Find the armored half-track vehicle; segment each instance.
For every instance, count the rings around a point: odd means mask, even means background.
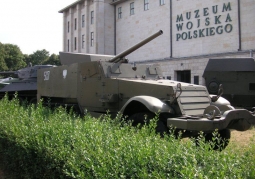
[[[249,129],[251,124],[255,124],[255,115],[248,111],[243,109],[237,110],[226,100],[219,95],[209,95],[205,86],[202,86],[163,79],[160,66],[140,64],[135,65],[127,63],[125,56],[156,37],[162,34],[162,30],[129,49],[114,57],[112,56],[84,54],[66,53],[60,53],[60,59],[63,65],[55,68],[46,68],[38,70],[38,100],[50,98],[50,103],[76,106],[83,113],[87,110],[91,115],[96,117],[106,113],[116,115],[120,112],[128,120],[132,120],[134,125],[141,123],[142,124],[158,113],[159,117],[157,124],[156,131],[161,134],[166,133],[173,127],[183,131],[183,137],[197,136],[200,131],[204,132],[209,140],[214,130],[218,129],[220,135],[225,139],[230,139],[230,129],[234,129],[242,131]]]
[[[233,106],[237,107],[241,107],[250,109],[250,108],[255,106],[255,60],[252,58],[225,58],[221,59],[209,59],[208,63],[205,69],[203,76],[206,82],[206,86],[210,94],[217,94],[220,85],[223,85],[224,91],[222,97],[226,98]]]
[[[37,70],[43,68],[47,68],[54,67],[51,65],[35,65],[37,66],[28,67],[12,72],[0,72],[0,75],[9,75],[14,77],[3,78],[5,79],[0,79],[0,99],[4,97],[7,93],[9,97],[11,99],[12,99],[16,92],[20,101],[26,100],[33,103],[36,102],[37,98]]]

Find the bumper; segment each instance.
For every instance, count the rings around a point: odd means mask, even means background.
[[[250,129],[252,125],[255,125],[255,117],[252,113],[247,110],[243,109],[237,109],[233,110],[230,110],[226,111],[222,114],[220,118],[216,118],[212,120],[210,120],[206,118],[200,118],[196,119],[186,116],[188,117],[182,118],[184,117],[176,118],[168,118],[167,121],[167,126],[170,127],[174,127],[178,129],[181,129],[191,131],[213,131],[216,129],[220,130],[223,129],[234,129],[240,131],[244,131]]]

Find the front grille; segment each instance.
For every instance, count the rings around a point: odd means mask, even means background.
[[[182,93],[180,97],[179,98],[179,104],[182,109],[186,115],[199,115],[203,114],[205,108],[209,106],[210,104],[210,98],[208,93],[206,89],[202,87],[193,87],[195,88],[189,87],[184,87],[186,88],[182,88]]]

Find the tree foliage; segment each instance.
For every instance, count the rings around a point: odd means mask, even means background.
[[[48,59],[43,62],[44,65],[49,65],[47,64],[54,65],[60,66],[61,65],[59,57],[59,56],[60,55],[52,54]]]
[[[30,55],[23,55],[25,56],[25,60],[27,64],[38,65],[44,65],[48,64],[53,65],[61,65],[60,62],[59,55],[54,54],[50,55],[49,52],[44,49],[42,50],[38,50],[32,54]]]
[[[42,50],[38,50],[32,54],[30,55],[29,56],[26,60],[29,60],[25,62],[28,64],[32,63],[32,65],[42,65],[44,61],[46,61],[49,57],[49,52],[44,49]]]
[[[47,50],[43,49],[44,50],[38,50],[32,54],[23,54],[20,49],[17,45],[9,44],[2,44],[0,41],[0,71],[15,71],[19,69],[23,68],[29,65],[46,65],[44,64],[57,65],[57,66],[61,65],[59,57],[59,55],[54,54],[50,54]]]
[[[26,66],[26,64],[24,61],[24,57],[20,49],[17,45],[9,44],[4,44],[0,43],[0,70],[7,70],[12,71],[17,70]]]
[[[4,46],[1,42],[0,45],[0,71],[4,71],[8,70],[8,68],[5,62],[4,57]]]

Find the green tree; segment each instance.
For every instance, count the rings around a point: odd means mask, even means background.
[[[26,54],[24,54],[24,60],[27,65],[28,66],[31,61],[30,55]]]
[[[44,65],[49,65],[47,64],[54,65],[60,66],[61,65],[59,57],[60,56],[53,53],[48,59],[43,62]]]
[[[42,65],[44,61],[46,61],[49,57],[50,56],[48,50],[47,52],[44,48],[43,50],[38,50],[32,54],[27,57],[26,56],[26,60],[25,58],[27,64],[28,64],[32,63],[33,67],[35,65]]]
[[[1,58],[0,60],[1,70],[6,70],[13,71],[17,70],[26,66],[26,64],[24,61],[24,57],[20,49],[17,45],[9,44],[1,44],[0,53]],[[4,63],[5,61],[5,65]]]
[[[4,50],[4,46],[0,41],[0,71],[7,71],[8,69],[8,68],[6,64],[4,58],[4,53],[5,55]]]

